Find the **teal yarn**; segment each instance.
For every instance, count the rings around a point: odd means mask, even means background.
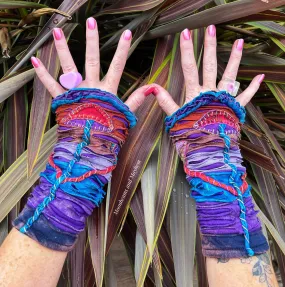
[[[219,134],[221,138],[223,138],[225,144],[224,151],[224,162],[230,166],[232,170],[232,174],[230,176],[229,182],[233,185],[236,190],[238,194],[238,198],[237,199],[241,210],[240,217],[241,224],[244,231],[245,245],[245,247],[247,251],[248,256],[253,256],[255,252],[251,249],[250,245],[249,236],[248,225],[246,219],[246,208],[243,201],[243,197],[241,191],[236,182],[235,179],[237,173],[237,169],[236,166],[230,163],[230,158],[229,154],[230,146],[231,142],[229,137],[225,132],[226,125],[224,124],[220,124],[219,127]]]
[[[79,161],[80,159],[80,155],[84,147],[88,145],[89,144],[90,132],[92,126],[94,122],[93,120],[86,120],[86,123],[84,129],[84,133],[82,138],[82,142],[77,145],[76,150],[74,154],[74,159],[71,160],[66,170],[56,181],[52,187],[51,187],[49,196],[45,197],[42,203],[38,205],[32,217],[29,218],[24,226],[20,228],[20,232],[22,233],[26,233],[27,229],[31,227],[35,221],[39,218],[40,215],[50,202],[55,199],[56,195],[56,191],[62,182],[71,175],[71,171],[75,163]]]

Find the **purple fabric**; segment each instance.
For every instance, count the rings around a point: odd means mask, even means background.
[[[197,218],[200,225],[201,233],[204,235],[215,235],[222,234],[226,235],[235,234],[243,234],[243,230],[241,224],[239,216],[240,216],[240,208],[237,201],[228,203],[228,202],[196,202]],[[261,229],[260,219],[256,216],[258,212],[254,210],[254,207],[251,196],[244,199],[244,203],[246,207],[246,218],[248,225],[249,232],[254,232]]]

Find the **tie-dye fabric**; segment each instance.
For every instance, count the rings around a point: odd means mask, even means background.
[[[242,163],[243,162],[238,143],[240,135],[240,125],[245,119],[245,109],[230,95],[224,91],[220,92],[209,91],[201,94],[192,101],[186,104],[172,115],[165,119],[166,128],[183,162],[187,180],[191,187],[191,195],[196,201],[197,216],[202,234],[202,245],[204,255],[209,257],[226,258],[240,257],[263,253],[268,249],[268,244],[262,232],[260,223],[253,205],[249,186],[246,181],[246,170]]]
[[[52,109],[56,114],[58,126],[58,139],[45,170],[41,173],[39,185],[34,188],[25,207],[19,216],[14,222],[14,226],[23,233],[47,247],[55,250],[68,251],[74,247],[79,233],[84,230],[86,218],[92,213],[93,209],[99,205],[103,199],[105,194],[103,187],[111,178],[111,172],[116,167],[118,154],[128,135],[128,129],[136,125],[136,118],[126,105],[116,96],[98,89],[91,89],[75,88],[59,96],[52,101]]]

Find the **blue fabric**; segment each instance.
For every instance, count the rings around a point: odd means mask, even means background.
[[[201,92],[199,96],[184,105],[179,109],[171,115],[166,117],[165,120],[166,130],[167,132],[174,126],[176,122],[182,119],[195,111],[202,106],[208,105],[215,100],[217,100],[231,108],[239,119],[241,123],[244,123],[246,114],[245,108],[238,103],[232,96],[225,91],[221,91],[217,92],[213,91],[208,91],[203,93]]]
[[[244,246],[244,235],[238,235],[217,235],[213,236],[209,235],[202,235],[202,242],[203,252],[204,256],[208,257],[221,258],[235,258],[248,257],[248,254]],[[250,245],[255,254],[256,255],[264,253],[268,250],[269,247],[266,239],[261,230],[255,232],[251,232],[249,237]]]
[[[134,114],[130,111],[128,106],[123,103],[119,98],[111,93],[99,89],[93,88],[94,89],[88,88],[74,88],[58,96],[54,99],[52,101],[51,108],[54,113],[58,107],[62,105],[69,104],[76,102],[79,102],[82,98],[87,99],[97,99],[111,104],[119,111],[125,115],[130,124],[131,128],[135,126],[137,122],[137,119]],[[66,97],[74,91],[86,91],[90,92],[88,96],[80,94],[73,99],[67,99]],[[107,95],[100,95],[100,93],[104,93]]]

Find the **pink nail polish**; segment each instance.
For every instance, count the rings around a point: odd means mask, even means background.
[[[92,17],[91,17],[87,19],[87,25],[90,30],[94,30],[96,27],[96,20]]]
[[[244,41],[243,39],[239,39],[237,42],[237,46],[236,46],[239,51],[241,51],[243,49]]]
[[[35,57],[31,57],[31,61],[33,66],[35,67],[33,68],[38,68],[40,64],[39,60]]]
[[[126,40],[130,40],[132,36],[132,32],[129,30],[125,30],[124,35],[124,39]]]
[[[189,29],[187,29],[187,28],[183,30],[182,35],[183,33],[183,38],[186,40],[190,40],[190,36],[191,36]]]
[[[149,87],[144,93],[144,94],[146,97],[150,95],[151,94],[153,94],[155,97],[158,93],[158,89],[155,87]]]
[[[212,37],[216,35],[216,29],[214,25],[210,25],[208,28],[208,32],[211,37],[212,35]]]
[[[265,77],[265,74],[261,74],[258,79],[259,84],[261,84],[263,81]]]
[[[54,37],[56,40],[60,40],[62,37],[62,32],[60,28],[54,28],[53,31]]]

